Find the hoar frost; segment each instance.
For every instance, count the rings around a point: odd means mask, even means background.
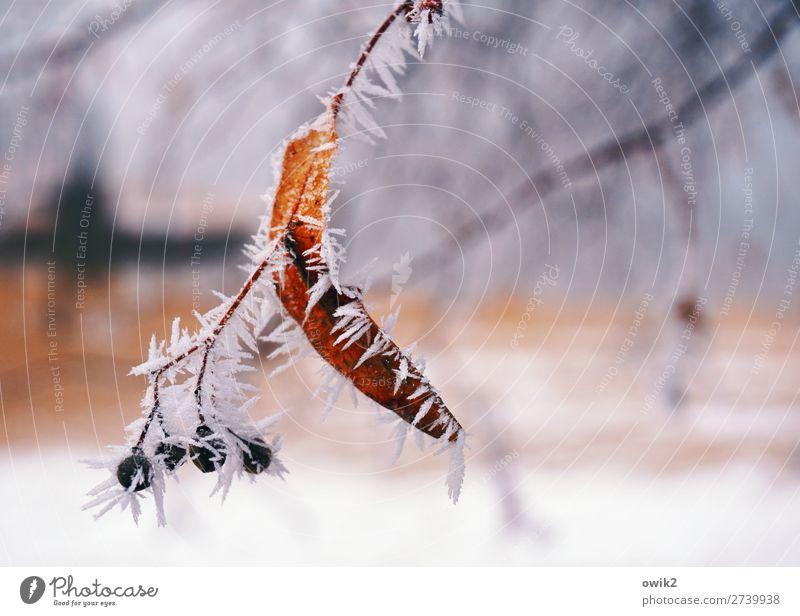
[[[277,345],[267,359],[282,359],[271,374],[280,372],[316,349],[324,360],[318,393],[326,398],[326,414],[344,390],[361,391],[395,424],[392,429],[396,442],[395,458],[399,457],[409,429],[414,429],[421,450],[431,440],[451,456],[446,483],[450,497],[457,502],[463,482],[465,433],[423,372],[424,361],[412,358],[413,345],[401,351],[390,338],[400,308],[378,324],[368,315],[363,296],[368,280],[360,286],[342,284],[338,276],[345,259],[344,230],[330,227],[331,207],[337,193],[330,191],[330,160],[338,150],[337,119],[346,128],[370,141],[386,135],[371,115],[377,97],[400,98],[396,76],[404,74],[406,59],[420,59],[435,37],[449,32],[448,14],[461,15],[455,2],[423,0],[399,3],[365,48],[345,87],[328,95],[325,112],[289,137],[273,158],[275,187],[263,197],[271,209],[262,218],[257,231],[245,249],[247,280],[235,296],[218,295],[221,304],[204,314],[195,313],[198,329],[192,334],[176,318],[168,341],[151,340],[147,360],[130,372],[147,378],[148,384],[141,403],[145,416],[128,426],[128,447],[113,447],[106,458],[89,462],[92,467],[106,470],[111,475],[89,493],[91,500],[83,507],[95,509],[97,518],[116,506],[130,510],[135,521],[141,515],[141,501],[152,495],[159,525],[165,524],[164,501],[166,481],[187,463],[206,473],[216,473],[214,492],[226,497],[234,478],[264,474],[282,478],[288,472],[279,457],[281,437],[271,431],[281,414],[254,423],[248,414],[257,401],[255,388],[241,377],[252,370],[260,340]],[[379,393],[354,385],[353,374],[376,367],[388,370],[392,385]],[[330,323],[327,356],[307,331],[310,321],[321,318]],[[286,171],[295,149],[307,147],[309,159],[294,164],[306,174],[298,179]],[[300,297],[290,295],[288,289],[299,277],[309,283]],[[342,364],[342,356],[358,351],[351,365]],[[278,209],[295,203],[293,212]]]

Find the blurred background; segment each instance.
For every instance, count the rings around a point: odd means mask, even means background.
[[[0,355],[0,563],[7,565],[176,564],[397,564],[800,565],[800,383],[800,298],[795,296],[800,265],[799,149],[800,6],[790,0],[538,1],[461,2],[464,18],[401,78],[403,101],[377,101],[375,115],[388,137],[373,146],[346,136],[332,176],[338,190],[333,225],[348,230],[346,280],[369,264],[373,282],[368,297],[376,315],[402,307],[396,338],[402,346],[417,340],[430,377],[470,434],[466,483],[458,506],[449,503],[443,483],[448,461],[409,446],[394,466],[389,431],[369,404],[342,399],[323,423],[318,358],[309,358],[276,377],[265,351],[250,379],[262,393],[254,418],[282,411],[287,482],[265,477],[236,483],[225,503],[209,495],[214,479],[183,469],[167,488],[168,527],[158,529],[150,502],[138,527],[117,510],[96,521],[80,508],[103,475],[81,463],[124,441],[124,426],[139,416],[144,380],[126,373],[144,358],[150,336],[167,336],[173,318],[215,306],[214,290],[232,294],[243,281],[241,249],[266,209],[259,197],[272,185],[271,156],[293,129],[322,111],[318,98],[341,84],[366,37],[391,9],[392,3],[230,0],[3,0],[0,4],[0,305],[3,351]]]

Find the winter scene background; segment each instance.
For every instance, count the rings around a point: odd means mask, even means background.
[[[86,463],[126,444],[126,426],[143,416],[147,378],[130,370],[148,359],[151,337],[169,340],[175,316],[191,331],[199,327],[196,317],[236,294],[249,272],[244,248],[268,211],[275,155],[296,129],[324,111],[322,100],[342,85],[366,40],[396,4],[392,2],[285,0],[1,0],[0,5],[0,312],[3,322],[0,359],[0,564],[13,565],[800,565],[800,345],[800,215],[798,78],[800,73],[800,6],[791,0],[624,0],[450,2],[449,33],[428,42],[423,58],[405,53],[403,74],[392,72],[403,95],[362,91],[375,124],[366,135],[344,129],[331,170],[331,226],[346,231],[340,280],[362,286],[373,317],[399,312],[392,338],[425,360],[425,373],[467,433],[464,483],[457,505],[447,496],[448,455],[408,442],[397,460],[392,424],[365,396],[344,392],[327,412],[322,360],[311,351],[280,372],[275,340],[257,339],[249,372],[236,375],[258,398],[237,410],[256,423],[275,415],[284,475],[247,475],[212,495],[218,479],[187,464],[166,480],[163,527],[148,491],[137,523],[117,506],[96,519],[89,492],[109,474]],[[397,34],[411,50],[421,43],[401,18]],[[216,381],[234,377],[218,368]]]

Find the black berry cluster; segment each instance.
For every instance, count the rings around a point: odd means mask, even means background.
[[[203,473],[218,471],[226,461],[229,452],[225,441],[208,426],[202,423],[196,430],[194,441],[188,448],[165,440],[158,443],[154,450],[153,458],[163,465],[168,472],[173,472],[189,459]],[[131,448],[131,453],[118,464],[116,473],[119,484],[128,491],[137,492],[150,487],[154,472],[153,463],[139,446]],[[241,459],[243,469],[249,474],[260,474],[269,468],[274,453],[260,436],[250,440],[241,437],[229,430],[230,434],[238,441],[237,452]]]

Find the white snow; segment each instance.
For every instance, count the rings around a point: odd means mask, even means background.
[[[502,505],[492,484],[476,472],[469,475],[458,507],[441,497],[440,474],[396,469],[366,471],[363,465],[318,459],[313,467],[306,464],[308,451],[296,452],[297,458],[288,462],[293,474],[286,484],[265,476],[233,486],[224,504],[209,495],[215,480],[194,472],[180,473],[180,484],[168,479],[167,528],[159,528],[155,518],[145,510],[136,528],[127,516],[109,514],[97,521],[80,510],[85,490],[97,479],[95,473],[78,462],[84,451],[48,450],[39,453],[14,451],[0,460],[0,498],[4,504],[0,518],[0,562],[4,565],[120,565],[451,564],[696,565],[701,564],[800,565],[800,492],[797,486],[743,466],[694,472],[691,476],[630,474],[623,468],[578,471],[524,470],[516,495],[531,504],[525,512],[540,519],[536,531],[520,532],[500,517]]]

